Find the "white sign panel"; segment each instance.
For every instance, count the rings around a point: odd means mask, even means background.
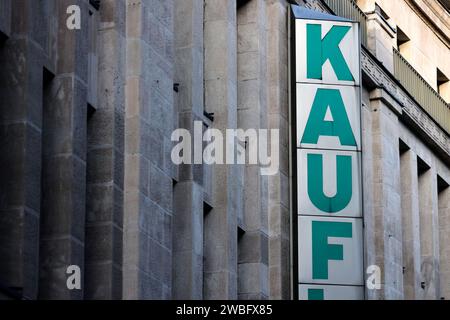
[[[361,151],[360,102],[361,100],[359,87],[345,86],[334,86],[303,84],[297,84],[297,148],[308,148]]]
[[[297,169],[298,179],[297,185],[298,199],[302,199],[298,204],[298,214],[303,215],[329,215],[335,217],[362,217],[361,182],[361,153],[345,151],[330,151],[324,152],[321,150],[297,149]]]
[[[295,134],[294,151],[294,179],[297,189],[294,206],[298,215],[297,234],[299,298],[312,300],[335,299],[364,299],[363,212],[361,154],[362,150],[361,135],[361,98],[360,49],[359,24],[340,17],[325,14],[293,5],[292,10],[294,18],[293,33],[294,65],[291,70],[295,84],[290,88],[293,92],[293,125]]]
[[[363,248],[362,219],[319,217],[299,216],[298,226],[299,242],[298,256],[299,262],[299,283],[314,284],[355,285],[364,285],[363,272]]]
[[[343,286],[321,285],[299,285],[299,299],[302,300],[364,300],[364,287],[362,286],[359,287],[355,286]]]
[[[296,82],[305,83],[312,83],[335,84],[356,86],[360,86],[360,49],[359,30],[358,25],[352,22],[329,21],[296,19],[296,69],[297,73]],[[311,65],[311,59],[322,57],[324,61],[326,57],[320,54],[318,41],[318,37],[313,37],[319,32],[323,44],[328,48],[333,49],[326,52],[332,57],[323,63],[321,77],[318,79],[312,77],[313,72],[308,69],[308,61]],[[340,52],[334,48],[339,48]]]

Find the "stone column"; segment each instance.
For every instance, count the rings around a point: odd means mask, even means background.
[[[420,284],[421,280],[420,231],[419,204],[419,194],[417,169],[417,156],[413,151],[408,149],[401,154],[401,161],[400,165],[401,169],[401,196],[402,216],[403,238],[403,275],[404,299],[413,300],[421,297],[421,291]]]
[[[376,248],[374,226],[374,186],[374,151],[372,117],[373,115],[370,100],[370,92],[363,87],[362,88],[362,106],[361,110],[362,122],[362,133],[361,137],[362,141],[362,173],[364,178],[362,180],[363,192],[364,236],[364,246],[365,252],[364,263],[365,267],[376,264]],[[366,299],[377,299],[378,295],[378,290],[368,290],[366,287]]]
[[[440,245],[440,298],[442,297],[447,300],[450,299],[450,246],[448,245],[450,242],[450,189],[449,185],[443,182],[439,195],[439,231],[440,237],[439,241]]]
[[[244,130],[268,129],[267,108],[267,39],[266,5],[264,0],[251,0],[239,7],[237,13],[237,20],[238,30],[237,34],[238,86],[238,127]],[[238,299],[267,299],[269,295],[268,282],[269,278],[268,265],[268,177],[261,175],[261,168],[259,164],[252,164],[246,163],[245,168],[243,229],[245,230],[239,242],[238,255]],[[252,150],[250,144],[258,143],[262,136],[257,136],[255,140],[249,137],[246,150]],[[270,142],[270,136],[267,142]]]
[[[439,240],[438,217],[437,179],[436,170],[432,167],[426,167],[427,164],[423,163],[422,166],[425,166],[420,172],[418,183],[419,185],[419,201],[420,223],[420,235],[421,263],[421,275],[422,299],[430,300],[439,299],[439,288],[440,284],[439,275]]]
[[[86,283],[85,299],[120,299],[122,295],[122,228],[123,210],[124,124],[125,90],[125,8],[125,0],[107,0],[101,2],[99,28],[97,32],[98,42],[98,103],[88,122],[87,182],[86,241],[85,260]]]
[[[67,277],[66,270],[69,265],[79,265],[84,280],[84,257],[86,173],[87,74],[88,36],[88,1],[79,0],[75,1],[63,0],[57,2],[59,36],[57,43],[58,56],[55,75],[46,92],[43,114],[43,166],[41,230],[39,284],[39,299],[83,299],[84,285],[81,290],[68,290],[66,283]],[[81,30],[70,30],[65,27],[68,16],[66,12],[68,5],[77,4],[81,9]]]
[[[127,27],[127,58],[125,137],[124,228],[123,267],[123,299],[167,299],[171,297],[172,287],[172,223],[173,201],[173,182],[175,171],[170,157],[172,146],[170,138],[175,126],[173,88],[174,71],[173,24],[173,1],[127,0]]]
[[[396,48],[396,34],[395,25],[392,25],[392,21],[384,19],[375,0],[358,0],[358,6],[367,14],[367,38],[368,36],[367,46],[370,51],[390,72],[394,73],[393,56],[393,48]]]
[[[283,0],[266,1],[267,27],[268,42],[267,47],[267,61],[268,65],[267,76],[267,87],[268,103],[267,108],[269,129],[279,129],[280,138],[279,142],[280,166],[278,173],[268,177],[268,196],[269,268],[269,299],[291,299],[290,243],[290,229],[289,168],[289,113],[288,90],[288,36],[287,32],[288,2]]]
[[[373,211],[365,213],[366,237],[374,242],[367,244],[368,255],[374,258],[368,264],[374,264],[380,267],[382,274],[382,289],[369,292],[370,299],[403,299],[402,227],[401,195],[400,182],[399,129],[397,114],[399,108],[382,89],[375,89],[370,96],[370,105],[372,112],[372,158],[374,175],[373,176]]]
[[[213,165],[212,211],[208,214],[205,220],[205,236],[204,299],[237,299],[237,218],[240,214],[241,207],[239,201],[242,192],[234,182],[238,179],[238,167],[231,165]],[[224,134],[226,129],[237,128],[237,61],[236,54],[237,50],[236,27],[236,0],[205,0],[204,35],[204,42],[205,68],[204,72],[205,88],[205,111],[214,114],[213,128],[221,130]]]
[[[174,211],[173,224],[174,228],[173,245],[173,299],[203,299],[203,227],[204,215],[203,206],[204,180],[203,171],[204,165],[186,164],[179,167],[179,179],[174,188]],[[179,84],[179,90],[175,97],[179,114],[179,127],[190,131],[192,138],[195,134],[194,122],[199,121],[201,129],[199,133],[202,134],[203,130],[204,91],[203,86],[203,0],[175,0],[175,55],[176,63],[175,82]]]
[[[37,299],[39,254],[39,220],[41,209],[41,154],[44,64],[46,60],[49,28],[48,28],[50,8],[46,6],[39,6],[37,2],[29,1],[2,1],[0,8],[0,29],[6,38],[1,39],[0,54],[0,196],[0,282],[20,296],[31,299]]]

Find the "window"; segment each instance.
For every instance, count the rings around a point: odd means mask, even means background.
[[[405,46],[410,40],[410,39],[398,26],[397,28],[397,48],[402,54],[403,49]]]
[[[450,82],[448,78],[441,70],[437,69],[437,90],[438,92],[444,100],[448,103],[450,102]]]
[[[377,4],[375,4],[375,10],[386,22],[389,21],[390,18],[382,8]]]

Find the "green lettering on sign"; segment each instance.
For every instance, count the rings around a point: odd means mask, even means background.
[[[337,155],[336,158],[336,193],[333,197],[329,197],[324,194],[323,159],[323,155],[319,154],[307,154],[307,182],[308,194],[311,201],[316,207],[322,211],[329,213],[334,213],[343,210],[349,203],[352,197],[352,160],[351,156],[347,156]]]
[[[340,43],[351,27],[334,25],[322,40],[322,26],[319,24],[307,24],[307,77],[311,79],[322,79],[322,66],[328,59],[333,68],[338,80],[349,81],[353,81],[354,79],[339,47]]]
[[[341,145],[356,147],[356,141],[347,115],[340,91],[335,89],[318,89],[316,94],[301,142],[302,143],[317,144],[320,136],[335,136],[339,137]],[[333,121],[326,121],[325,119],[328,107],[332,115]]]
[[[313,258],[312,263],[313,279],[328,279],[328,260],[343,260],[343,246],[341,245],[328,243],[328,238],[331,237],[352,238],[352,223],[348,222],[320,221],[312,221],[312,254]]]
[[[308,289],[308,300],[324,300],[324,290],[322,289]]]

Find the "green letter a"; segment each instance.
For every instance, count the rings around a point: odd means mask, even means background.
[[[345,108],[340,91],[336,89],[318,89],[310,113],[301,142],[302,143],[317,144],[320,136],[335,136],[339,137],[341,145],[350,146],[356,146],[356,142]],[[326,121],[325,118],[328,108],[329,108],[334,121]]]

